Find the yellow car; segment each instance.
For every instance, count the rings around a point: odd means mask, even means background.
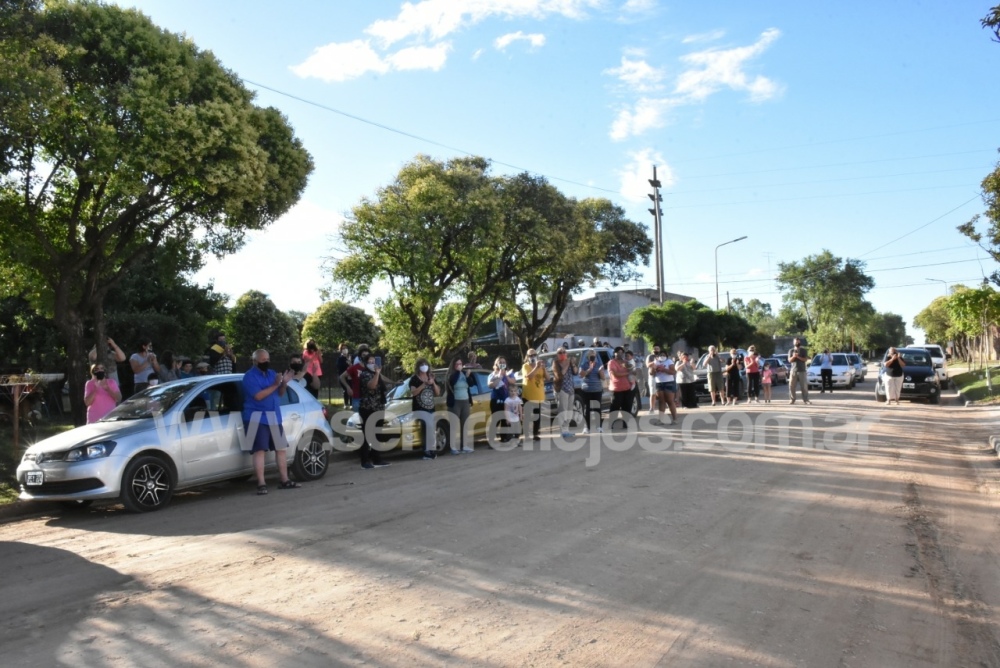
[[[408,378],[390,391],[385,411],[385,417],[377,423],[376,437],[379,444],[376,449],[383,450],[399,448],[410,450],[424,450],[424,434],[426,428],[420,420],[415,420]],[[469,420],[474,425],[473,432],[474,438],[485,438],[488,423],[491,415],[490,404],[491,390],[488,385],[489,369],[471,369],[469,373],[470,396],[472,401]],[[434,451],[438,453],[448,451],[457,426],[453,424],[453,414],[448,411],[445,379],[448,369],[436,369],[433,373],[438,384],[442,389],[441,395],[435,398]],[[333,429],[340,442],[338,449],[356,450],[363,441],[361,416],[355,412],[346,421],[339,415],[333,416]]]

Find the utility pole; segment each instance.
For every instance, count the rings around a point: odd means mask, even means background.
[[[648,181],[653,188],[653,193],[647,195],[653,201],[653,208],[647,210],[653,215],[654,219],[655,269],[659,304],[662,305],[664,301],[664,289],[662,251],[662,240],[661,223],[662,217],[660,205],[662,198],[659,192],[659,188],[663,186],[657,178],[656,167],[654,164],[653,169],[653,178]]]

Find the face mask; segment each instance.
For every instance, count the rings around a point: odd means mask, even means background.
[[[463,366],[461,365],[457,365],[455,368],[456,371],[460,372],[463,370]]]
[[[499,366],[500,369],[506,369],[506,364],[504,363],[500,363]]]
[[[257,365],[258,369],[262,372],[266,373],[269,369],[269,361],[264,361],[262,362],[258,362]]]
[[[101,380],[105,379],[106,375],[106,371],[96,371],[94,375],[97,380]]]
[[[371,362],[367,364],[367,368],[370,370],[374,371],[376,368],[376,366],[374,362]]]
[[[300,372],[303,368],[303,364],[301,363],[292,363],[294,364],[290,364],[290,369],[296,372]]]
[[[662,355],[658,357],[658,361],[661,362],[665,362],[667,358],[665,358],[667,357]]]
[[[427,365],[421,365],[420,368],[420,372],[425,373],[427,373],[429,370],[429,366]]]
[[[595,362],[596,358],[595,356],[589,356],[588,359],[591,362]]]

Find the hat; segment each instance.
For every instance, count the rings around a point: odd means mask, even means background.
[[[206,362],[202,361],[204,362],[199,362],[196,366],[197,369],[206,369],[210,368],[210,365]]]

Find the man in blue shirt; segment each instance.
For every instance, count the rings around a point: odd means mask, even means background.
[[[288,478],[286,451],[288,444],[283,433],[281,423],[280,401],[292,376],[290,369],[281,375],[269,369],[269,352],[260,348],[252,354],[254,366],[244,374],[242,382],[244,397],[242,415],[247,435],[252,443],[251,449],[254,469],[258,484],[257,495],[264,495],[268,492],[264,477],[265,459],[267,451],[274,451],[281,482],[278,488],[285,489],[297,488],[301,485]]]

